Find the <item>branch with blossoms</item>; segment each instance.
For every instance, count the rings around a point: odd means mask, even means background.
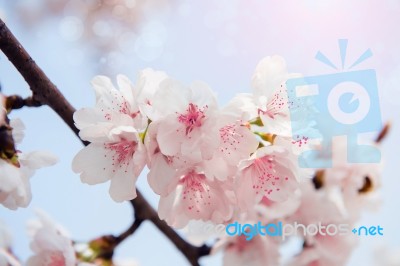
[[[30,105],[49,105],[79,137],[86,146],[73,159],[72,170],[80,176],[82,182],[93,185],[110,181],[110,197],[117,202],[130,201],[134,211],[134,219],[130,227],[118,236],[103,236],[86,243],[75,243],[44,214],[39,213],[40,225],[36,227],[33,239],[34,255],[27,262],[31,265],[44,265],[48,262],[59,265],[108,265],[113,263],[114,249],[138,229],[143,222],[150,221],[179,249],[192,265],[199,265],[199,258],[224,250],[223,265],[279,265],[281,260],[279,250],[286,243],[285,239],[263,237],[249,228],[234,236],[223,235],[203,229],[208,226],[240,224],[267,225],[281,223],[300,223],[304,225],[316,225],[345,224],[351,227],[355,225],[363,211],[378,203],[381,164],[350,164],[339,157],[351,147],[340,142],[325,143],[309,138],[307,132],[315,132],[315,123],[306,119],[312,116],[313,108],[305,102],[294,102],[289,100],[285,83],[294,75],[287,72],[285,61],[280,56],[265,57],[257,66],[252,79],[253,94],[238,94],[224,107],[219,107],[213,91],[204,82],[195,82],[187,86],[168,76],[165,72],[145,69],[140,72],[135,84],[123,75],[117,76],[118,89],[107,76],[96,76],[91,82],[97,97],[95,106],[75,111],[56,87],[35,63],[4,24],[0,20],[0,47],[28,83],[33,94],[29,102],[14,96],[6,98],[2,109],[9,145],[0,145],[2,157],[0,167],[6,169],[0,175],[5,181],[0,188],[0,202],[7,208],[14,209],[28,206],[30,199],[29,178],[37,168],[55,163],[51,156],[40,154],[26,156],[15,149],[21,126],[6,117],[9,110]],[[320,232],[310,235],[299,236],[303,241],[300,252],[289,259],[289,265],[345,265],[358,240],[352,235],[327,235]],[[338,164],[331,168],[312,169],[300,167],[299,156],[307,151],[328,147],[325,152]],[[153,209],[136,187],[136,181],[146,165],[149,169],[147,180],[152,190],[160,197],[157,211]],[[369,144],[378,150],[390,127],[385,126],[375,141]],[[303,135],[294,135],[291,128],[293,122],[301,125]],[[186,241],[174,229],[186,229],[189,233]],[[19,177],[20,184],[11,183],[11,175]],[[212,247],[203,244],[210,239],[217,240]],[[199,227],[201,233],[196,236],[192,232]],[[58,249],[49,244],[56,242]]]
[[[21,74],[29,85],[33,95],[25,99],[16,95],[7,97],[4,101],[4,106],[7,110],[18,109],[25,106],[30,107],[38,107],[42,105],[47,105],[53,109],[65,122],[79,138],[78,131],[73,122],[73,113],[76,111],[60,92],[57,88],[37,65],[0,18],[0,48]],[[133,207],[135,211],[135,220],[127,231],[116,237],[110,236],[106,237],[104,241],[108,242],[107,249],[112,253],[114,248],[124,240],[135,232],[144,220],[148,220],[155,224],[176,246],[186,257],[190,261],[192,265],[198,265],[198,260],[200,257],[208,254],[210,250],[205,244],[198,248],[188,243],[184,240],[164,222],[159,219],[156,212],[141,194],[138,192],[138,197],[131,201]],[[8,141],[12,141],[12,137],[10,137],[10,131],[8,131]],[[83,139],[82,144],[88,144]],[[14,147],[13,141],[10,146]],[[6,115],[2,114],[3,118]]]

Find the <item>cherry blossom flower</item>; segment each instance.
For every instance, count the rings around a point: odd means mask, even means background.
[[[159,89],[155,94],[153,102],[157,115],[155,121],[159,123],[158,128],[157,140],[161,153],[167,156],[182,156],[189,161],[196,162],[211,159],[219,144],[219,133],[216,124],[217,105],[215,97],[211,90],[206,84],[199,82],[194,82],[189,88],[176,81],[171,79],[167,79],[162,82]]]
[[[200,220],[211,220],[215,222],[222,222],[230,218],[232,211],[232,203],[229,197],[231,197],[227,184],[228,182],[223,183],[206,176],[202,163],[195,164],[191,164],[184,159],[177,156],[167,156],[161,153],[156,137],[159,130],[159,122],[155,122],[150,125],[146,137],[146,145],[150,156],[149,163],[150,171],[148,175],[148,181],[154,192],[161,196],[159,204],[159,215],[161,219],[165,219],[170,225],[179,228],[185,226],[191,219]]]
[[[145,141],[146,148],[148,153],[148,162],[149,172],[147,176],[148,182],[150,186],[157,195],[166,196],[177,187],[177,181],[176,183],[178,169],[185,167],[186,161],[177,156],[167,156],[161,153],[157,140],[158,124],[157,122],[152,122],[149,126],[146,136]]]
[[[286,148],[281,146],[269,145],[259,149],[248,159],[241,162],[239,166],[240,173],[239,171],[237,178],[237,188],[236,193],[238,200],[238,204],[243,211],[250,210],[265,197],[273,201],[286,201],[294,192],[298,186],[298,174],[296,171],[297,167],[293,159],[290,158],[291,154]]]
[[[91,185],[105,182],[111,180],[110,190],[109,191],[111,196],[115,201],[120,202],[126,200],[130,200],[136,197],[136,189],[135,185],[137,178],[141,172],[146,162],[146,154],[144,146],[137,131],[132,127],[121,127],[116,127],[109,131],[108,140],[91,143],[77,154],[74,159],[72,164],[73,170],[77,173],[81,173],[81,181]]]
[[[32,199],[30,184],[30,179],[34,174],[36,170],[44,167],[53,165],[57,162],[57,158],[53,155],[47,152],[39,151],[24,153],[16,153],[12,162],[0,159],[0,203],[7,208],[14,210],[20,207],[27,207]],[[13,129],[13,136],[15,143],[19,143],[22,139],[24,126],[20,120],[11,120],[10,125]]]
[[[175,185],[175,189],[166,196],[161,196],[158,211],[160,219],[164,219],[170,225],[176,228],[181,228],[187,225],[190,220],[196,220],[211,221],[215,223],[221,223],[226,221],[231,218],[233,210],[232,201],[232,192],[226,189],[222,183],[217,180],[209,180],[204,173],[198,172],[194,169],[188,169],[184,171],[177,171],[174,179]]]
[[[133,87],[128,78],[120,74],[117,79],[119,90],[115,88],[110,79],[105,76],[97,76],[91,81],[96,94],[96,106],[93,108],[84,108],[74,113],[74,120],[79,130],[80,128],[80,137],[88,141],[93,141],[106,135],[110,129],[116,125],[136,127],[138,129],[144,129],[148,123],[140,114],[139,108],[134,100],[133,91]]]
[[[262,128],[262,132],[288,137],[292,137],[295,141],[302,140],[306,135],[317,134],[310,123],[310,116],[315,113],[312,101],[306,97],[306,99],[298,99],[294,100],[289,98],[286,85],[286,81],[292,78],[298,78],[302,75],[295,73],[288,73],[285,60],[279,56],[273,56],[271,57],[266,57],[260,61],[256,68],[255,72],[252,79],[253,92],[254,94],[253,101],[258,113],[259,118],[263,124]],[[295,128],[301,128],[297,134],[293,136],[292,127],[292,123],[300,124]],[[310,89],[309,88],[304,86],[301,90],[305,91]]]
[[[181,227],[191,219],[211,220],[215,222],[222,222],[230,218],[232,211],[232,204],[228,198],[233,198],[232,183],[226,179],[235,175],[239,161],[247,158],[256,150],[258,143],[256,137],[242,121],[236,116],[224,114],[215,111],[213,115],[214,123],[213,130],[220,129],[216,132],[209,131],[198,134],[192,148],[201,149],[202,144],[206,148],[211,148],[202,142],[201,135],[208,134],[214,138],[204,137],[206,141],[214,141],[215,151],[211,158],[201,160],[201,152],[194,159],[193,154],[186,154],[180,149],[173,153],[164,153],[161,135],[166,131],[161,128],[167,123],[179,128],[171,131],[170,141],[179,140],[178,131],[187,136],[199,127],[205,126],[198,121],[198,116],[190,113],[197,107],[189,103],[188,115],[179,115],[176,121],[178,111],[168,115],[168,111],[159,112],[158,119],[151,123],[148,129],[145,142],[148,150],[150,171],[148,175],[148,181],[153,190],[161,196],[159,207],[160,218],[165,218],[169,224],[175,227]],[[186,124],[186,120],[192,119],[194,123]],[[178,148],[183,143],[176,143],[174,148]],[[190,136],[183,141],[191,142]],[[194,194],[190,196],[185,196],[186,192]],[[155,99],[155,108],[159,107]],[[162,88],[156,93],[162,93]],[[205,91],[206,97],[209,91]],[[213,104],[214,99],[209,100]],[[160,108],[169,109],[164,106]],[[214,136],[213,133],[219,133]],[[190,202],[196,200],[196,203]]]
[[[85,108],[78,111],[74,114],[74,120],[80,130],[80,134],[81,138],[92,142],[75,156],[72,165],[73,170],[77,173],[81,173],[81,178],[82,182],[90,184],[96,184],[105,182],[111,179],[110,193],[111,197],[118,202],[132,199],[136,197],[136,190],[135,186],[136,180],[146,163],[146,151],[140,136],[147,126],[147,118],[142,115],[133,94],[133,87],[128,79],[122,76],[117,77],[120,90],[115,89],[109,78],[100,76],[95,78],[92,83],[97,95],[97,102],[95,108]]]
[[[130,126],[134,127],[139,131],[144,131],[148,123],[148,119],[147,114],[151,119],[151,99],[158,87],[160,82],[166,77],[165,73],[149,69],[145,69],[139,73],[137,85],[132,85],[129,79],[122,75],[117,75],[117,81],[119,89],[116,89],[109,78],[104,76],[97,76],[92,80],[92,84],[96,93],[96,104],[94,108],[84,108],[75,112],[74,117],[76,125],[80,130],[80,136],[84,139],[90,141],[94,141],[105,137],[110,129],[116,126]]]
[[[216,126],[219,130],[216,141],[219,145],[210,160],[204,160],[199,164],[206,175],[211,179],[216,178],[222,181],[234,176],[237,170],[237,166],[240,161],[247,158],[255,151],[258,146],[258,141],[256,137],[245,123],[239,119],[240,113],[234,115],[223,110],[223,113],[219,113],[215,116],[216,122]],[[150,124],[146,137],[146,142],[149,158],[149,165],[150,171],[148,176],[150,185],[157,194],[163,195],[172,189],[160,189],[161,185],[171,186],[171,179],[179,169],[186,168],[192,163],[196,162],[185,156],[180,154],[172,155],[164,155],[161,150],[157,137],[160,131],[159,126],[164,121],[160,120]]]
[[[254,94],[254,102],[258,109],[258,113],[263,123],[265,132],[275,134],[286,136],[291,136],[291,131],[289,107],[289,102],[286,89],[285,82],[289,77],[293,77],[293,74],[288,74],[285,60],[279,56],[273,56],[271,57],[266,57],[260,61],[256,68],[255,72],[252,79],[252,83]]]
[[[259,142],[256,136],[245,123],[245,122],[230,116],[222,114],[218,116],[217,125],[219,129],[219,135],[220,143],[211,160],[204,160],[203,165],[205,173],[210,177],[214,177],[222,181],[227,179],[228,177],[232,177],[236,174],[238,165],[241,160],[248,159],[251,154],[255,152],[259,144]]]
[[[66,234],[64,229],[54,223],[47,215],[42,212],[38,212],[39,221],[34,221],[28,224],[28,230],[32,237],[31,248],[34,253],[28,260],[26,264],[28,266],[71,266],[76,265],[76,257],[72,242]]]
[[[199,82],[186,86],[168,77],[165,73],[146,69],[139,73],[138,80],[134,86],[125,76],[117,76],[118,90],[107,77],[96,77],[92,83],[96,92],[96,106],[76,111],[74,118],[83,140],[92,142],[78,153],[73,162],[73,170],[79,174],[83,183],[96,184],[111,180],[110,195],[116,202],[136,198],[136,180],[146,164],[149,169],[147,180],[153,191],[159,196],[158,217],[177,229],[196,223],[216,225],[236,221],[258,221],[265,223],[276,221],[295,222],[305,224],[345,223],[351,225],[357,220],[362,208],[377,200],[376,193],[366,193],[380,185],[380,168],[378,164],[373,167],[343,163],[336,164],[331,170],[304,169],[299,167],[299,157],[302,152],[319,145],[319,141],[309,140],[307,136],[295,135],[291,132],[290,110],[285,81],[296,75],[287,73],[285,62],[282,58],[276,56],[263,59],[257,67],[252,82],[254,94],[239,94],[223,108],[219,110],[215,95],[206,84]],[[225,250],[224,265],[278,265],[280,240],[257,236],[248,241],[242,236],[228,238],[223,236],[218,246]],[[345,263],[356,243],[352,237],[317,235],[300,237],[304,242],[303,250],[290,262],[299,265],[340,265]],[[194,237],[197,244],[209,238],[222,237],[217,234],[205,232],[200,236]],[[316,176],[323,173],[322,186],[317,186]],[[338,246],[339,259],[330,252]],[[304,133],[311,125],[305,124]],[[348,147],[338,145],[339,149]]]
[[[143,114],[149,119],[153,121],[157,120],[157,119],[160,114],[157,113],[157,109],[155,108],[153,103],[155,94],[159,89],[162,82],[168,78],[167,73],[160,71],[155,71],[152,69],[148,68],[141,71],[140,72],[137,79],[138,80],[135,86],[133,93],[134,98],[142,114]]]

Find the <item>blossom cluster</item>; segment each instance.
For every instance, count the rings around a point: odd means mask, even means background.
[[[289,79],[300,75],[288,73],[284,59],[278,56],[271,56],[259,61],[252,78],[253,93],[239,94],[224,106],[219,106],[215,94],[207,84],[199,81],[186,85],[170,77],[164,72],[145,69],[140,72],[134,84],[124,75],[117,76],[117,88],[107,76],[97,76],[91,81],[96,95],[95,106],[78,110],[73,114],[80,138],[90,143],[76,155],[72,163],[72,170],[79,174],[82,182],[91,185],[110,182],[109,194],[114,201],[121,202],[137,198],[136,183],[142,172],[147,172],[147,181],[152,190],[159,196],[158,216],[172,227],[178,229],[207,225],[229,224],[235,222],[254,224],[260,222],[264,224],[279,222],[309,224],[341,224],[356,225],[363,210],[376,208],[379,204],[380,164],[349,164],[342,156],[348,148],[345,142],[335,140],[332,144],[333,167],[326,169],[312,169],[299,167],[299,154],[319,146],[318,140],[310,140],[306,136],[292,135],[291,123],[304,123],[304,133],[309,126],[299,114],[307,115],[311,107],[306,104],[294,104],[288,98],[285,83]],[[10,209],[28,206],[31,196],[29,180],[35,169],[55,163],[54,157],[40,152],[24,154],[12,148],[12,152],[0,150],[0,203]],[[199,236],[187,235],[194,245],[212,239],[218,239],[211,252],[224,251],[224,265],[281,265],[280,248],[286,244],[283,240],[257,235],[248,241],[244,235],[232,236],[202,232]],[[41,214],[42,226],[34,230],[32,249],[35,255],[28,260],[29,265],[83,265],[90,263],[97,241],[93,241],[80,252],[67,235]],[[302,248],[286,264],[291,265],[344,265],[358,241],[353,235],[339,235],[329,236],[317,234],[300,237]],[[8,121],[6,109],[1,107],[2,127],[12,132],[13,143],[20,143],[23,126],[19,119]],[[3,254],[10,263],[13,258],[3,247]],[[293,111],[301,121],[293,121]]]
[[[116,201],[130,200],[136,197],[135,182],[146,164],[149,169],[148,182],[156,194],[160,195],[159,216],[175,228],[181,228],[193,219],[209,220],[218,223],[229,221],[238,205],[241,212],[247,212],[264,197],[274,202],[280,202],[288,199],[298,187],[299,181],[306,176],[297,165],[296,153],[305,143],[294,142],[290,136],[290,119],[284,82],[289,75],[286,71],[283,59],[279,57],[270,57],[259,63],[253,78],[255,94],[240,94],[223,108],[219,107],[214,93],[205,83],[197,81],[187,86],[169,77],[165,73],[147,69],[141,72],[135,86],[124,76],[117,76],[118,90],[114,87],[110,79],[104,76],[98,76],[93,79],[92,84],[96,93],[96,104],[94,108],[84,108],[74,113],[74,120],[80,131],[80,137],[90,143],[87,147],[80,151],[73,161],[73,170],[81,175],[81,179],[84,183],[95,184],[111,180],[110,195]],[[270,69],[280,73],[271,73]]]
[[[73,117],[83,139],[91,143],[79,152],[73,160],[73,170],[79,174],[83,183],[96,184],[111,180],[109,194],[117,202],[136,198],[135,182],[146,165],[149,170],[147,176],[148,182],[153,191],[160,196],[158,208],[159,217],[175,228],[183,228],[195,220],[217,224],[240,220],[246,222],[295,221],[304,223],[355,223],[364,207],[376,205],[379,200],[376,190],[380,183],[380,165],[352,165],[339,160],[346,148],[341,142],[333,143],[334,154],[339,154],[337,165],[330,169],[305,169],[298,166],[299,153],[319,144],[310,142],[306,136],[292,136],[290,109],[307,110],[308,106],[292,106],[288,98],[285,85],[286,80],[300,75],[288,73],[284,59],[278,56],[265,57],[257,66],[252,79],[253,93],[236,95],[225,107],[218,106],[216,96],[207,84],[198,81],[185,85],[162,72],[149,69],[141,71],[134,85],[126,76],[117,76],[118,89],[107,76],[96,76],[92,82],[96,95],[96,107],[80,109]],[[279,247],[284,243],[259,236],[248,242],[240,236],[234,238],[223,237],[215,249],[225,248],[225,265],[277,265],[280,258]],[[341,265],[347,260],[356,241],[352,236],[327,238],[318,235],[304,239],[304,250],[294,258],[293,265]],[[332,256],[332,245],[341,247],[341,256]]]

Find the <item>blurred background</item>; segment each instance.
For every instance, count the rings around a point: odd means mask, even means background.
[[[348,39],[347,60],[344,71],[369,47],[374,55],[353,69],[376,69],[383,122],[391,120],[393,127],[383,146],[385,165],[382,189],[382,206],[377,213],[365,213],[359,224],[384,226],[384,237],[362,238],[348,265],[382,265],[379,258],[389,257],[389,252],[400,254],[400,208],[400,177],[398,173],[400,138],[400,31],[400,0],[352,0],[289,1],[235,0],[206,1],[169,0],[0,0],[0,16],[43,70],[76,108],[94,105],[95,98],[89,83],[93,76],[99,74],[109,75],[114,79],[119,72],[135,81],[138,70],[148,67],[165,71],[171,76],[188,83],[194,80],[204,80],[218,93],[220,105],[224,104],[237,93],[251,91],[250,80],[256,65],[264,56],[278,54],[287,60],[289,71],[310,75],[335,73],[343,70],[335,70],[314,59],[316,52],[321,51],[336,65],[341,65],[337,39]],[[33,200],[29,207],[15,212],[0,207],[0,217],[10,228],[13,234],[14,251],[24,261],[31,253],[25,225],[27,220],[34,217],[34,209],[39,208],[47,212],[67,229],[75,240],[88,240],[104,234],[119,234],[132,222],[132,209],[128,203],[116,204],[108,196],[108,184],[89,186],[81,183],[79,177],[71,171],[71,160],[83,146],[58,116],[47,107],[12,111],[12,117],[21,117],[26,126],[26,138],[18,148],[23,151],[48,150],[58,155],[60,161],[56,166],[38,171],[32,180]],[[151,223],[146,223],[116,250],[116,257],[133,258],[141,265],[187,265],[186,260],[164,236]],[[31,95],[28,86],[4,55],[0,52],[0,80],[4,94]],[[155,208],[158,198],[146,185],[146,170],[139,179],[138,186]],[[220,265],[222,255],[201,258],[202,265]]]

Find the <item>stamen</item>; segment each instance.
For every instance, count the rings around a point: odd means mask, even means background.
[[[203,109],[204,110],[200,110],[198,106],[192,103],[190,103],[188,109],[187,109],[185,114],[179,114],[178,117],[178,121],[183,124],[186,127],[185,132],[187,136],[190,132],[191,132],[197,127],[201,127],[202,124],[205,118],[205,116],[204,112],[207,107],[206,105]]]

